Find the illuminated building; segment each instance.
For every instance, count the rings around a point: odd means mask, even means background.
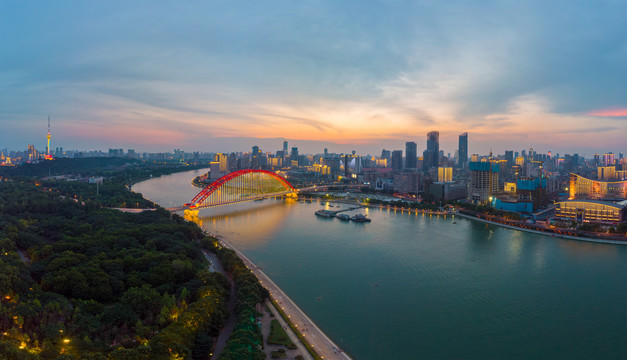
[[[226,172],[228,169],[228,159],[226,154],[218,153],[214,155],[214,161],[219,163],[220,165],[220,172]]]
[[[506,182],[504,185],[504,191],[510,193],[516,193],[516,183],[514,182]]]
[[[310,169],[308,167],[308,170],[315,172],[322,176],[330,175],[330,169],[328,166],[319,164],[313,164]]]
[[[578,222],[592,222],[599,223],[616,224],[622,221],[625,216],[625,203],[616,203],[591,200],[568,200],[556,203],[556,217]]]
[[[479,155],[477,154],[472,154],[471,157],[471,162],[478,162],[479,160]]]
[[[34,145],[30,144],[32,145],[28,145],[27,149],[28,157],[28,161],[31,162],[35,161],[37,160],[39,156],[38,152],[34,147]]]
[[[375,159],[375,166],[378,167],[383,167],[383,168],[387,167],[388,163],[388,160],[386,159]]]
[[[274,168],[278,168],[282,167],[282,157],[274,157],[268,159],[268,165],[269,165]]]
[[[453,168],[451,167],[439,167],[438,170],[438,182],[451,182],[452,180],[453,172]]]
[[[414,142],[406,142],[406,151],[405,168],[410,169],[414,169],[416,168],[417,158],[417,144]]]
[[[496,194],[498,191],[498,182],[499,168],[498,164],[494,164],[487,162],[469,162],[470,176],[470,182],[468,190],[468,200],[475,204],[488,204],[492,195]]]
[[[607,199],[627,199],[627,180],[617,181],[604,181],[588,179],[576,174],[571,173],[570,176],[569,199],[594,199],[598,200]]]
[[[598,175],[598,180],[610,181],[615,180],[627,180],[627,171],[623,170],[618,170],[613,166],[607,166],[603,167],[597,167]]]
[[[521,168],[523,167],[525,162],[525,158],[521,156],[520,156],[516,158],[516,160],[515,164],[521,167]]]
[[[615,164],[615,156],[614,154],[610,152],[611,153],[605,153],[603,156],[603,165],[606,166],[610,166]]]
[[[458,150],[459,164],[459,168],[463,169],[466,168],[466,165],[468,161],[468,133],[466,132],[459,135]]]
[[[383,149],[381,155],[381,159],[383,159],[387,160],[387,163],[390,164],[391,164],[391,151]]]

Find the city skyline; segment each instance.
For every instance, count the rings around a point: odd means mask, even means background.
[[[382,149],[404,149],[405,142],[416,142],[419,153],[426,148],[425,133],[439,131],[441,149],[454,154],[460,133],[469,132],[468,154],[533,148],[540,152],[591,154],[626,151],[624,137],[627,132],[627,88],[624,83],[626,59],[623,18],[627,5],[612,3],[575,3],[475,4],[451,3],[434,5],[422,3],[390,4],[362,3],[279,3],[274,8],[255,3],[237,7],[231,4],[181,4],[150,6],[146,4],[91,4],[71,2],[33,6],[11,1],[0,4],[0,32],[3,42],[0,64],[0,125],[3,130],[0,146],[20,150],[28,144],[44,149],[47,115],[52,116],[52,148],[81,149],[136,148],[148,151],[167,151],[176,148],[192,151],[243,151],[256,144],[265,151],[279,149],[283,138],[308,153],[328,151],[378,154]]]

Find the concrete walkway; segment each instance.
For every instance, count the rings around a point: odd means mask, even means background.
[[[265,308],[269,309],[270,313],[263,309],[263,316],[261,320],[262,324],[262,330],[264,341],[264,351],[269,360],[271,357],[271,352],[282,348],[286,349],[287,358],[291,359],[295,358],[298,353],[308,360],[312,360],[314,359],[297,337],[291,330],[288,325],[280,315],[276,309],[268,299],[264,302]],[[291,341],[296,345],[297,349],[287,349],[284,346],[272,344],[268,344],[267,340],[271,329],[271,320],[276,319],[286,332]],[[273,317],[270,316],[271,313]]]

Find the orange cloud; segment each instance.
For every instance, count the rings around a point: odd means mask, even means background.
[[[594,116],[611,117],[620,117],[627,116],[627,108],[624,108],[620,109],[610,109],[594,111],[588,113],[586,114]]]

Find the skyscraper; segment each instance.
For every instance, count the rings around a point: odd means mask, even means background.
[[[508,167],[512,167],[514,164],[514,154],[513,150],[506,150],[505,153],[505,160],[507,161],[507,165]]]
[[[261,151],[259,147],[258,146],[254,146],[252,147],[251,160],[251,167],[254,169],[260,169],[261,167],[260,161]]]
[[[439,167],[439,131],[432,131],[427,134],[427,149],[423,153],[423,170],[427,171],[431,167]]]
[[[416,168],[417,160],[417,144],[414,142],[406,142],[406,151],[405,168],[411,169],[415,169]]]
[[[466,166],[468,159],[468,134],[469,133],[465,132],[459,135],[459,148],[458,152],[459,156],[459,168],[464,169]]]
[[[290,161],[292,166],[300,166],[299,157],[298,147],[292,147],[290,157]]]
[[[401,170],[402,168],[402,150],[394,150],[392,153],[392,168],[395,170]]]

